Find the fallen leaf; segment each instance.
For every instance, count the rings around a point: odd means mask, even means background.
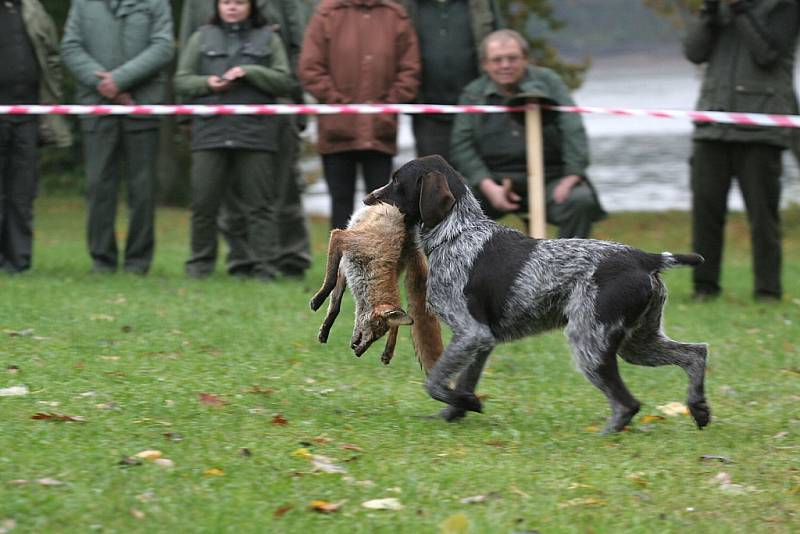
[[[41,478],[36,480],[36,483],[40,485],[49,487],[65,485],[63,482],[56,479],[50,478]]]
[[[699,458],[702,460],[717,460],[721,462],[722,463],[733,463],[733,460],[729,457],[717,455],[703,455]]]
[[[288,420],[278,413],[273,415],[272,420],[271,419],[272,424],[283,426],[288,425]]]
[[[125,466],[135,466],[142,465],[142,459],[130,456],[122,458],[118,463],[118,465]]]
[[[646,473],[642,472],[635,472],[633,473],[625,474],[625,478],[629,480],[635,484],[641,487],[646,487],[649,485],[649,481],[646,478]]]
[[[661,405],[657,406],[657,409],[668,416],[686,415],[690,414],[688,408],[683,404],[679,402],[671,402],[665,405]]]
[[[134,457],[140,458],[145,460],[152,461],[162,457],[162,452],[157,450],[144,450],[135,454]]]
[[[80,416],[72,416],[64,414],[53,412],[37,412],[30,418],[36,420],[50,420],[54,421],[75,422],[86,422],[86,419]]]
[[[9,485],[18,486],[26,485],[30,482],[29,481],[25,479],[13,479],[15,480],[10,480],[7,482]]]
[[[339,510],[341,506],[346,502],[344,501],[340,501],[336,503],[332,503],[327,501],[321,500],[314,500],[310,505],[310,509],[317,512],[324,513],[333,513]]]
[[[0,534],[7,534],[15,528],[17,524],[15,520],[11,518],[7,518],[0,521]]]
[[[789,434],[790,433],[786,431],[782,431],[773,436],[774,439],[781,439],[787,437]]]
[[[800,485],[798,485],[794,487],[787,490],[790,495],[800,495]]]
[[[274,393],[274,389],[269,387],[266,388],[256,385],[244,391],[244,393],[255,394],[270,395]]]
[[[781,371],[787,373],[796,375],[800,376],[800,368],[782,368]]]
[[[291,456],[301,458],[308,459],[312,458],[312,454],[310,452],[307,448],[299,448],[294,451],[290,454]]]
[[[240,448],[238,452],[239,456],[246,457],[250,457],[252,456],[252,452],[247,448]]]
[[[462,498],[459,502],[463,504],[477,504],[486,502],[490,500],[493,500],[501,498],[501,494],[498,492],[489,492],[491,493],[481,495],[477,495],[469,497]]]
[[[91,314],[90,316],[90,320],[93,321],[102,321],[111,322],[115,320],[113,316],[105,314]]]
[[[654,422],[663,421],[667,419],[663,416],[655,415],[644,415],[640,420],[641,425],[642,424],[648,424]]]
[[[8,373],[12,374],[16,374],[19,372],[20,368],[16,365],[8,365],[6,369]]]
[[[273,513],[273,517],[278,518],[282,517],[284,515],[293,508],[291,505],[283,505],[275,510]]]
[[[318,436],[313,439],[314,442],[318,444],[330,444],[331,442],[332,441],[328,438],[323,436]]]
[[[222,406],[227,403],[218,397],[212,394],[204,393],[200,393],[199,398],[200,402],[208,405],[215,406]]]
[[[382,499],[375,499],[363,502],[362,507],[370,509],[379,510],[393,510],[397,511],[405,508],[398,499],[394,498],[384,498]]]
[[[28,395],[29,391],[28,387],[23,385],[21,386],[14,386],[6,388],[0,388],[0,397],[21,396]]]
[[[221,469],[214,467],[215,468],[210,468],[203,471],[203,474],[207,476],[217,476],[215,477],[223,476],[225,475],[224,471]]]
[[[360,452],[363,452],[363,449],[362,449],[356,445],[350,444],[341,444],[340,449],[344,450],[348,450]]]
[[[116,403],[112,401],[108,401],[108,402],[96,404],[95,406],[97,409],[104,410],[112,410],[118,407]]]
[[[172,432],[168,432],[163,434],[164,437],[171,441],[175,442],[179,442],[183,440],[184,438],[181,433]]]
[[[171,468],[175,465],[173,461],[167,458],[158,458],[153,461],[154,465],[156,465],[163,468]]]
[[[20,330],[16,331],[12,330],[3,330],[3,332],[12,337],[24,337],[32,335],[34,332],[34,328],[27,328]]]
[[[469,531],[470,523],[469,518],[464,514],[455,514],[445,519],[440,525],[440,527],[442,534],[465,534]]]
[[[595,424],[591,424],[584,429],[585,432],[592,433],[597,433],[599,430],[599,426]]]
[[[312,455],[311,460],[314,470],[317,471],[327,473],[348,473],[345,468],[335,464],[331,458],[319,455]]]
[[[142,511],[136,508],[131,508],[130,511],[131,516],[138,520],[141,520],[145,518],[145,513]]]

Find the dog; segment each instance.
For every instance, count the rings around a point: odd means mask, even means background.
[[[424,383],[429,396],[448,405],[440,414],[447,421],[463,418],[468,411],[482,412],[482,404],[474,392],[488,356],[497,344],[564,326],[576,367],[607,397],[612,414],[604,428],[604,433],[620,432],[640,410],[640,402],[630,393],[619,374],[616,355],[633,364],[648,366],[679,365],[688,374],[688,408],[699,429],[710,423],[710,410],[703,391],[708,345],[675,342],[664,334],[661,325],[667,290],[658,272],[673,266],[702,264],[703,258],[697,254],[648,253],[619,243],[587,239],[535,239],[491,221],[484,213],[461,175],[439,156],[428,156],[408,162],[393,173],[388,184],[368,194],[364,201],[368,205],[383,203],[395,206],[405,215],[406,223],[418,226],[419,242],[429,260],[428,306],[452,331],[451,340]]]

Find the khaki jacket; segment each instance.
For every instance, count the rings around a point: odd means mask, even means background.
[[[39,103],[49,105],[59,104],[62,97],[62,81],[63,77],[59,55],[59,44],[57,31],[54,22],[38,0],[21,0],[21,10],[25,28],[34,49],[40,70],[40,86]],[[68,124],[64,117],[59,115],[45,115],[40,117],[40,142],[47,144],[54,144],[60,147],[69,147],[72,143],[72,135]]]
[[[321,103],[328,104],[406,103],[415,98],[419,84],[421,70],[417,37],[410,20],[403,7],[390,0],[323,0],[310,19],[305,35],[299,63],[298,74],[305,89]],[[388,114],[344,114],[332,116],[318,116],[318,150],[322,155],[354,150],[374,150],[392,155],[396,154],[397,116]]]

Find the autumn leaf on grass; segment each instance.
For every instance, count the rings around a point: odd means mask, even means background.
[[[105,314],[91,314],[90,316],[90,320],[93,321],[102,321],[111,322],[115,320],[113,316]]]
[[[601,498],[593,497],[581,497],[579,498],[575,498],[558,504],[558,508],[563,508],[579,506],[581,507],[590,506],[604,506],[607,504],[607,500]]]
[[[288,425],[289,421],[279,413],[278,414],[274,414],[271,421],[272,424],[277,425],[283,426]]]
[[[201,403],[206,404],[211,406],[220,407],[226,404],[226,402],[220,398],[212,394],[206,393],[199,393],[198,396]]]
[[[464,514],[455,514],[445,519],[440,525],[440,527],[442,534],[466,534],[470,528],[470,519]]]
[[[392,510],[397,511],[401,510],[405,508],[398,499],[394,498],[384,498],[382,499],[375,499],[363,502],[362,507],[375,510]]]
[[[28,387],[23,385],[21,386],[13,386],[6,388],[0,388],[0,397],[21,396],[28,395],[29,391]]]
[[[282,517],[284,515],[293,508],[291,505],[283,505],[275,510],[273,513],[273,517],[278,518]]]
[[[631,473],[625,474],[625,478],[629,480],[635,484],[641,487],[646,487],[649,485],[649,481],[646,478],[646,473],[642,472],[635,472]]]
[[[138,520],[141,520],[145,518],[145,513],[139,509],[135,508],[132,508],[128,511],[130,511],[131,516]]]
[[[223,470],[215,467],[214,468],[210,468],[203,471],[203,474],[207,476],[216,476],[214,477],[224,476],[225,474]]]
[[[689,411],[687,407],[683,404],[679,402],[671,402],[664,405],[657,406],[657,409],[666,415],[671,416],[684,415],[688,415]]]
[[[497,492],[492,492],[485,494],[472,496],[463,498],[459,500],[460,503],[465,504],[477,504],[484,503],[490,500],[500,499],[502,497],[501,493]]]
[[[0,520],[0,534],[9,534],[12,530],[16,528],[17,524],[15,519],[10,518]]]
[[[792,374],[799,376],[800,376],[800,368],[783,368],[782,367],[781,372]]]
[[[37,412],[30,418],[36,420],[50,420],[54,421],[75,422],[86,422],[86,419],[80,416],[73,416],[59,413],[55,412]]]
[[[265,388],[258,385],[256,385],[243,391],[244,393],[255,394],[270,395],[274,393],[274,389],[269,387]]]
[[[134,457],[140,458],[144,460],[153,461],[162,457],[162,452],[158,450],[144,450],[135,454]]]
[[[327,473],[338,473],[345,474],[348,472],[345,468],[335,464],[331,458],[319,455],[312,455],[311,460],[314,470],[317,471]]]
[[[346,501],[341,501],[334,503],[322,500],[315,500],[310,504],[309,508],[314,511],[321,513],[332,513],[337,512]]]
[[[655,415],[644,415],[640,420],[641,425],[642,424],[647,424],[655,422],[659,422],[667,419],[663,416]]]
[[[363,449],[353,444],[342,444],[341,446],[340,444],[340,449],[345,450],[349,450],[359,452],[363,452]]]
[[[310,459],[312,458],[312,454],[310,453],[309,449],[305,448],[299,448],[294,451],[290,454],[291,456],[299,458]]]
[[[34,328],[26,328],[17,331],[6,329],[2,331],[10,337],[24,337],[31,336],[34,332]]]

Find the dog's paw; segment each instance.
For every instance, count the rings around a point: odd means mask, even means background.
[[[709,424],[711,417],[710,409],[705,399],[695,403],[689,403],[688,408],[699,429],[701,429]]]
[[[453,422],[462,419],[466,416],[466,410],[452,406],[447,406],[439,412],[438,417],[448,422]]]
[[[451,406],[457,409],[482,413],[482,403],[474,393],[454,391],[453,400]]]

